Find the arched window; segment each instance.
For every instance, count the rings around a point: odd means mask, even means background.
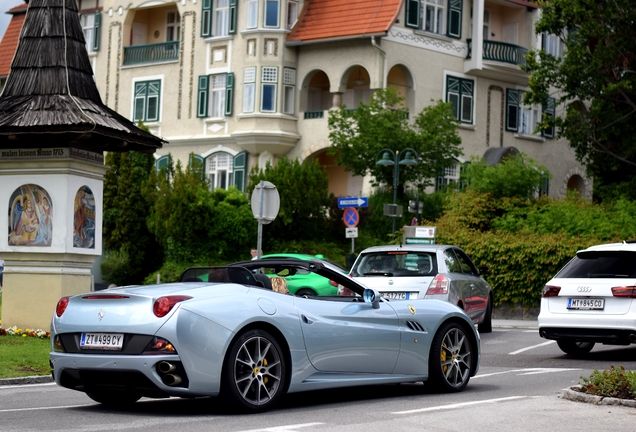
[[[233,163],[233,157],[230,153],[220,152],[212,155],[207,158],[205,167],[206,169],[206,175],[209,181],[210,187],[212,189],[218,188],[227,189],[232,185]]]

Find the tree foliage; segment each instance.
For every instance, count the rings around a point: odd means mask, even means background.
[[[328,180],[326,175],[321,169],[317,161],[301,164],[297,159],[292,161],[285,157],[281,157],[274,167],[268,162],[263,170],[256,166],[250,171],[249,177],[248,192],[250,196],[261,180],[268,181],[275,185],[280,197],[280,210],[275,220],[270,224],[264,226],[263,233],[263,251],[273,251],[283,242],[295,240],[325,240],[329,231],[327,227],[327,210],[331,202],[331,198],[328,189]]]
[[[117,262],[124,263],[121,267],[113,264],[108,268],[120,268],[126,272],[106,270],[103,275],[108,282],[119,284],[139,284],[147,274],[160,266],[162,258],[162,251],[146,224],[146,219],[152,204],[144,198],[143,191],[154,169],[154,159],[152,155],[134,152],[111,152],[107,154],[105,162],[110,168],[105,175],[104,188],[103,243],[107,255],[117,256]]]
[[[469,187],[481,193],[490,193],[495,198],[510,197],[523,198],[530,198],[538,194],[543,179],[547,179],[551,176],[547,168],[539,164],[534,160],[523,154],[507,158],[495,165],[487,165],[483,159],[474,156],[470,163],[465,168],[462,179]]]
[[[553,90],[558,95],[557,104],[564,107],[565,115],[554,118],[544,117],[541,128],[557,126],[558,136],[568,139],[575,148],[578,159],[587,167],[588,173],[595,179],[595,194],[601,198],[614,198],[621,195],[627,195],[636,198],[636,144],[633,138],[636,132],[636,42],[634,30],[636,19],[636,3],[630,0],[615,0],[610,2],[593,0],[544,0],[539,2],[542,7],[542,15],[536,26],[537,31],[559,36],[566,48],[565,56],[557,58],[543,51],[531,51],[527,57],[527,65],[525,69],[531,73],[529,84],[531,91],[524,96],[526,103],[546,103]]]
[[[167,168],[155,173],[146,191],[147,199],[154,203],[148,218],[148,226],[164,249],[167,263],[185,263],[189,265],[217,263],[245,259],[256,236],[256,225],[247,200],[244,194],[235,188],[209,190],[207,182],[201,174],[201,165],[191,156],[189,165],[184,169],[179,160],[175,168],[171,160]]]
[[[393,187],[394,168],[376,165],[376,156],[384,149],[401,152],[408,147],[418,152],[418,165],[399,165],[399,190],[406,183],[412,183],[421,189],[432,184],[432,180],[458,157],[463,153],[460,148],[461,140],[457,132],[457,123],[452,111],[452,105],[441,101],[426,107],[410,122],[407,110],[404,105],[404,100],[394,88],[377,89],[368,104],[361,103],[356,110],[348,110],[345,105],[339,110],[330,111],[328,123],[330,130],[329,138],[332,144],[328,152],[336,157],[337,163],[355,175],[362,176],[369,174],[373,177],[372,184],[376,186],[382,182]]]
[[[613,217],[612,212],[617,209],[578,199],[564,199],[556,200],[545,197],[533,200],[504,197],[496,200],[490,193],[481,193],[469,188],[466,192],[449,193],[443,217],[432,223],[437,227],[436,242],[443,244],[454,244],[464,249],[471,257],[477,266],[488,266],[492,271],[484,277],[493,287],[496,305],[507,304],[534,308],[539,305],[542,288],[574,255],[576,251],[593,245],[620,240],[619,232],[632,239],[636,234],[636,224],[632,223],[626,228],[623,224],[628,207],[622,209],[622,214]],[[601,222],[602,228],[595,229],[587,222],[594,219]]]

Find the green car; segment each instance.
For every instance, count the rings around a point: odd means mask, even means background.
[[[315,296],[338,295],[338,284],[314,273],[298,270],[293,276],[285,276],[289,293],[299,296]],[[315,255],[291,253],[281,253],[275,254],[262,255],[261,259],[274,258],[294,258],[304,260],[318,260],[327,261],[340,268],[343,273],[347,274],[347,270],[330,260],[324,258],[321,254]]]

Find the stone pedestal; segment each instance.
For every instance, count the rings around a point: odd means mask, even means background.
[[[92,287],[91,266],[102,252],[103,179],[107,169],[103,164],[103,154],[69,148],[0,150],[0,229],[8,230],[8,236],[0,236],[0,259],[4,259],[4,273],[2,307],[2,327],[6,328],[15,325],[23,329],[48,329],[56,304],[61,297],[91,291]]]

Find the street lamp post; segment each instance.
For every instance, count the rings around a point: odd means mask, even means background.
[[[418,156],[417,152],[411,148],[406,148],[401,153],[397,150],[395,151],[385,148],[376,155],[376,165],[387,166],[394,166],[393,197],[393,208],[395,212],[392,216],[393,217],[392,230],[392,234],[394,234],[396,230],[397,204],[397,187],[399,183],[399,165],[416,165]]]

